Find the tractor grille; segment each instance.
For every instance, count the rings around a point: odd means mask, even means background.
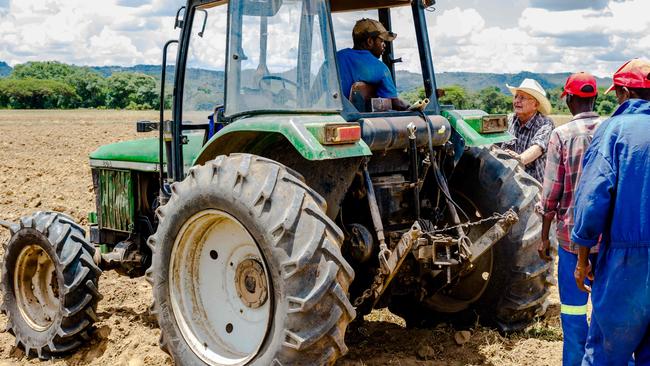
[[[134,211],[134,206],[132,176],[130,171],[106,169],[98,169],[93,172],[94,183],[97,201],[97,218],[100,229],[108,229],[125,232],[131,232],[133,223]]]

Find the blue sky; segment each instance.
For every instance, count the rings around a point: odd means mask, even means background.
[[[512,72],[527,71],[542,72],[589,71],[600,76],[609,76],[622,62],[634,57],[649,58],[650,42],[650,0],[438,0],[434,11],[427,14],[436,71]],[[0,0],[0,59],[12,65],[35,60],[54,60],[82,65],[113,65],[160,64],[162,44],[168,39],[177,37],[177,30],[173,30],[173,14],[184,2],[171,0]],[[394,26],[399,36],[395,43],[396,55],[406,60],[398,68],[417,72],[419,68],[415,44],[407,24],[398,20],[410,17],[408,9],[395,10]],[[339,16],[335,24],[350,25],[358,15],[347,13]],[[346,45],[349,29],[338,29],[339,48]]]

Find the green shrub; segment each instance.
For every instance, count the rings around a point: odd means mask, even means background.
[[[146,106],[158,108],[158,97],[155,79],[148,75],[136,73],[116,73],[107,79],[107,90],[108,88],[106,103],[109,108],[123,109],[124,108],[140,108],[144,109]]]
[[[80,101],[79,97],[72,86],[58,81],[50,80],[42,80],[30,78],[28,79],[0,79],[0,107],[19,109],[45,109],[60,108],[64,109],[76,107]]]

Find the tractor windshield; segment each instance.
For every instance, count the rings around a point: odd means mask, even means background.
[[[342,109],[327,5],[326,0],[234,0],[230,2],[230,21],[226,85],[226,109],[224,113],[228,116],[257,111],[336,112]]]

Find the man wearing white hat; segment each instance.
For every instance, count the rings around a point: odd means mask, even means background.
[[[552,120],[546,116],[551,112],[551,104],[547,98],[545,91],[538,82],[532,79],[524,79],[518,88],[505,84],[513,95],[513,104],[514,114],[509,120],[509,132],[515,136],[515,140],[503,143],[502,147],[511,155],[522,163],[525,167],[525,171],[541,183],[544,174],[546,150],[550,135],[554,127]]]

